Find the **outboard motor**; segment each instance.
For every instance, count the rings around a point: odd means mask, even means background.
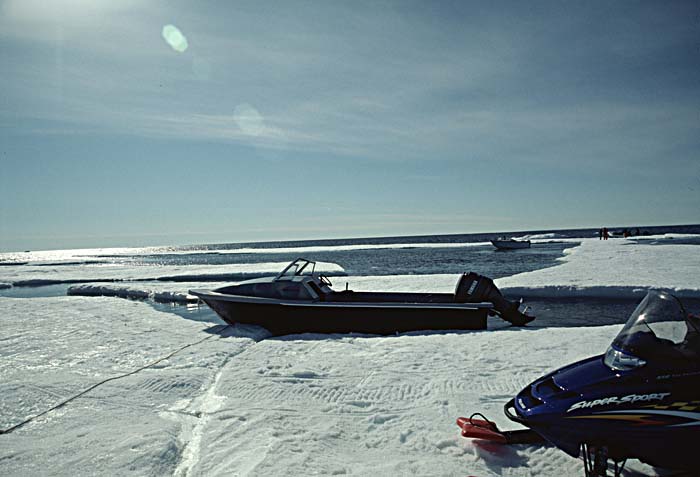
[[[519,311],[520,302],[512,302],[504,298],[503,296],[491,279],[473,272],[464,273],[458,282],[455,291],[455,302],[464,303],[491,302],[498,313],[503,319],[510,322],[516,326],[522,326],[536,318],[525,314]]]

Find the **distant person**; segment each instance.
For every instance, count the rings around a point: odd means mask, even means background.
[[[609,237],[609,233],[607,227],[605,227],[601,230],[603,230],[603,240],[608,240]]]
[[[599,236],[599,240],[602,240],[603,238],[603,228],[600,228],[598,232]]]

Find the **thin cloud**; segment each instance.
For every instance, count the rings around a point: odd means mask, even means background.
[[[455,13],[436,8],[429,11],[399,3],[342,5],[309,4],[298,13],[282,6],[274,18],[244,2],[217,19],[195,8],[103,1],[42,2],[13,0],[3,4],[2,34],[18,49],[37,41],[54,47],[29,59],[17,55],[7,75],[10,104],[0,115],[4,124],[18,117],[53,123],[35,124],[29,130],[72,133],[96,131],[151,137],[177,137],[191,140],[232,142],[280,151],[308,151],[385,160],[451,160],[503,158],[558,167],[576,161],[622,163],[690,145],[698,129],[692,115],[697,102],[673,95],[639,99],[619,92],[636,86],[613,76],[620,73],[614,60],[624,57],[642,69],[648,58],[687,40],[687,27],[674,29],[658,43],[634,25],[655,12],[641,12],[623,33],[607,27],[592,39],[581,18],[597,18],[596,8],[583,11],[581,17],[554,7],[547,29],[535,29],[544,21],[514,5],[513,13],[495,15],[495,11],[462,4]],[[160,38],[162,27],[172,21],[187,31],[188,48],[179,56]],[[638,78],[665,74],[641,69]],[[565,32],[563,46],[551,42]],[[660,27],[670,26],[669,17],[661,18]]]

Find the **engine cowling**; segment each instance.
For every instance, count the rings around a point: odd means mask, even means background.
[[[504,320],[508,321],[517,326],[522,326],[536,318],[519,311],[520,302],[515,302],[505,299],[494,283],[492,279],[473,272],[463,274],[456,285],[454,302],[463,303],[489,302],[493,304],[496,311]]]

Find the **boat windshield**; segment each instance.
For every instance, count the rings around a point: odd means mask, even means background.
[[[648,362],[659,365],[684,363],[698,366],[700,362],[700,328],[696,318],[689,317],[678,299],[668,293],[651,290],[634,311],[606,353],[605,362],[611,369],[624,370],[642,366]]]
[[[298,258],[290,264],[276,276],[276,280],[287,278],[291,278],[295,276],[304,275],[313,275],[315,268],[315,262],[302,258]]]

